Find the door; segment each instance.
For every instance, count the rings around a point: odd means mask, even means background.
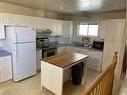
[[[16,41],[17,39],[17,43],[28,42],[35,42],[36,40],[36,35],[35,28],[33,27],[16,27],[16,39],[17,37]]]
[[[16,72],[17,70],[15,77],[15,79],[13,80],[18,81],[31,76],[35,74],[36,74],[36,47],[35,43],[27,43],[25,44],[17,44],[17,51],[16,55],[17,53],[16,58]]]

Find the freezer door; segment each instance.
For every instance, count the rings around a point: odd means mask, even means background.
[[[36,40],[36,32],[34,27],[16,27],[16,43],[20,43],[29,42],[35,42]]]
[[[16,51],[17,49],[16,54],[16,63],[14,64],[15,66],[14,65],[15,69],[14,67],[15,71],[14,69],[15,72],[13,73],[14,75],[13,81],[14,79],[14,81],[18,81],[24,79],[33,75],[36,74],[36,47],[35,43],[28,43],[24,44],[17,44],[16,48],[17,47]]]

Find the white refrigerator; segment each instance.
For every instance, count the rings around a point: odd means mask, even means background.
[[[6,36],[5,45],[5,49],[12,53],[12,68],[13,72],[12,73],[14,82],[15,81],[19,81],[29,77],[36,74],[36,32],[34,27],[8,27],[4,28],[6,29]]]

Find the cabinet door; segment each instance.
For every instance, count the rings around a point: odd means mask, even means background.
[[[43,25],[44,19],[43,18],[37,17],[35,20],[35,25],[37,29],[38,30],[40,30],[44,29],[44,23]]]
[[[52,29],[53,33],[52,31],[52,36],[61,36],[62,34],[62,21],[58,20],[53,20]]]
[[[71,37],[72,33],[72,21],[62,21],[62,36],[67,37]]]
[[[0,82],[2,82],[6,81],[10,79],[12,79],[12,71],[11,60],[11,56],[8,56],[0,58]]]
[[[112,58],[114,54],[115,51],[118,51],[119,53],[120,46],[119,48],[120,45],[118,41],[114,40],[105,40],[104,44],[105,42],[104,46],[103,55],[102,66],[102,70],[103,70],[112,62]]]
[[[125,23],[125,19],[116,19],[115,27],[114,38],[116,40],[122,40],[123,31],[124,33],[125,31],[124,32]]]
[[[98,31],[98,37],[102,39],[105,39],[106,35],[105,37],[107,30],[107,21],[103,20],[104,21],[100,21]]]
[[[106,27],[107,25],[106,29],[107,27],[106,32],[107,30],[106,34],[106,38],[104,39],[112,39],[113,41],[115,32],[115,26],[116,20],[114,19],[109,19],[111,20],[107,20]]]
[[[53,26],[52,28],[53,22],[53,20],[51,19],[43,18],[43,23],[44,29],[51,29],[52,30]]]
[[[18,15],[14,14],[10,14],[4,13],[4,25],[9,26],[16,26],[18,23]]]
[[[31,16],[29,16],[19,15],[18,18],[18,22],[19,24],[17,25],[22,26],[35,26],[35,18]]]
[[[60,20],[58,20],[58,35],[61,36],[62,36],[62,21]]]
[[[4,24],[3,21],[4,14],[2,13],[0,13],[0,25],[3,25]]]
[[[0,39],[5,39],[5,30],[3,25],[1,25],[0,28]]]

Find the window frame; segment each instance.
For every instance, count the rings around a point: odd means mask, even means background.
[[[97,37],[99,32],[99,23],[82,23],[84,24],[79,23],[78,26],[78,36],[81,37]],[[98,25],[97,35],[96,36],[92,35],[88,35],[89,32],[89,25]],[[87,35],[79,35],[79,31],[80,33],[79,29],[80,31],[80,25],[88,25],[87,34]]]

